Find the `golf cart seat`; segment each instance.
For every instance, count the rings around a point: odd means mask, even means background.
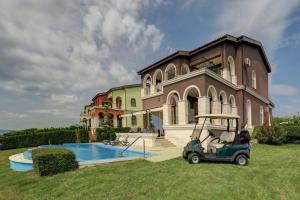
[[[216,149],[218,148],[222,148],[225,144],[231,143],[233,142],[235,137],[235,133],[233,132],[225,132],[227,131],[223,132],[220,136],[221,137],[214,138],[208,145],[208,152],[212,153],[216,153]]]

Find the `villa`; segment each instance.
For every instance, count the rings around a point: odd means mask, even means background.
[[[142,116],[133,117],[129,118],[122,118],[121,116],[128,113],[136,112],[142,110],[142,105],[140,93],[141,88],[141,84],[134,84],[130,85],[126,85],[112,88],[105,92],[98,93],[92,100],[92,103],[84,107],[84,112],[80,116],[80,121],[86,123],[87,127],[91,130],[92,135],[95,135],[95,130],[100,127],[104,120],[105,112],[108,112],[108,116],[112,123],[114,127],[129,127],[136,130],[143,127],[143,120]]]
[[[141,77],[141,85],[129,86],[134,92],[125,92],[126,86],[118,88],[114,88],[104,93],[100,93],[94,97],[92,105],[86,106],[86,110],[91,113],[90,125],[92,130],[96,128],[101,120],[102,106],[103,99],[110,99],[113,103],[111,107],[115,126],[141,127],[142,132],[159,134],[176,146],[184,146],[189,139],[195,124],[195,120],[194,116],[202,114],[216,113],[239,115],[241,124],[246,124],[251,131],[254,126],[258,125],[271,123],[273,104],[269,98],[269,92],[268,77],[271,72],[271,68],[262,45],[260,42],[245,36],[236,37],[229,35],[225,35],[191,51],[178,51],[138,71],[138,73]],[[218,120],[214,120],[207,123],[213,128],[219,130],[223,130],[226,126],[226,122]],[[131,99],[133,94],[136,101],[136,107],[132,106]],[[125,103],[120,103],[117,99],[119,95]],[[113,91],[124,92],[121,94],[113,94]],[[137,120],[137,124],[132,122]],[[232,126],[236,126],[232,121]]]

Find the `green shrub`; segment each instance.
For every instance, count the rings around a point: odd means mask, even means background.
[[[32,152],[32,156],[34,169],[38,172],[40,176],[45,176],[52,175],[63,172],[73,170],[77,168],[78,168],[78,163],[73,152],[67,149],[60,147],[51,147],[47,148],[38,148],[33,150]]]
[[[55,131],[41,132],[37,132],[20,135],[4,136],[0,137],[0,142],[2,145],[1,149],[5,150],[6,149],[13,149],[18,148],[31,147],[48,144],[56,144],[71,143],[75,143],[76,141],[76,135],[74,130],[57,130]]]
[[[288,141],[300,140],[300,126],[286,126],[282,127],[287,131],[287,137]]]
[[[286,137],[287,135],[286,130],[277,124],[275,124],[275,123],[270,126],[265,126],[267,125],[261,126],[256,126],[253,132],[253,137],[257,139],[259,143],[266,144],[271,144],[278,145],[282,144],[286,142]]]
[[[108,127],[103,127],[105,128],[100,128],[96,129],[96,137],[97,135],[96,139],[98,142],[102,142],[104,140],[115,140],[116,136],[117,129],[116,128]]]

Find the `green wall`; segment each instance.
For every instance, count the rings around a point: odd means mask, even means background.
[[[139,87],[126,87],[118,89],[114,89],[108,93],[108,96],[112,97],[113,102],[113,108],[117,107],[116,106],[116,101],[117,97],[121,97],[122,101],[122,109],[124,109],[126,113],[130,113],[136,111],[140,111],[142,110],[141,91],[141,86],[137,86]],[[137,125],[133,127],[132,126],[132,124],[131,117],[126,117],[122,119],[122,126],[125,127],[138,128],[138,127],[143,128],[143,115],[137,115]],[[136,107],[131,107],[131,99],[135,97],[136,103]],[[114,126],[117,126],[117,121],[115,118],[114,122]]]

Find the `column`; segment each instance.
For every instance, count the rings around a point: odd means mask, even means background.
[[[232,83],[236,85],[237,83],[237,78],[235,74],[231,75],[231,77]]]
[[[170,125],[171,108],[171,105],[169,104],[163,104],[163,125],[166,126]]]
[[[178,101],[178,124],[180,125],[184,125],[188,123],[188,111],[187,108],[188,110],[187,106],[188,108],[187,101],[185,100],[181,100],[183,101]]]
[[[150,94],[155,94],[156,93],[155,86],[156,85],[151,85],[150,88]]]
[[[223,78],[227,80],[230,80],[230,76],[229,71],[227,67],[226,66],[223,70]]]
[[[145,89],[143,88],[141,88],[141,97],[144,97],[145,95]]]
[[[223,114],[232,114],[230,113],[231,105],[227,103],[224,103],[223,106]],[[223,120],[222,121],[222,125],[227,126],[227,120],[225,119]]]
[[[219,101],[215,100],[213,100],[212,103],[212,113],[215,114],[220,114],[221,112],[221,103]],[[220,119],[216,119],[212,121],[214,122],[213,123],[216,125],[221,125],[221,121]]]
[[[204,114],[208,114],[209,112],[209,98],[205,96],[201,96],[203,97],[199,97],[198,100],[198,113],[199,115]],[[198,123],[201,124],[204,122],[204,118],[199,118],[199,119]]]

